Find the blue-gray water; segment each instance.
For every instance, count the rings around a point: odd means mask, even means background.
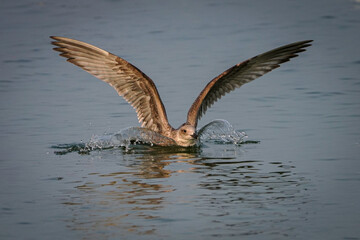
[[[301,1],[109,1],[5,1],[0,2],[0,199],[0,239],[360,239],[360,156],[360,2],[355,0]],[[175,128],[184,122],[188,108],[208,81],[229,67],[257,54],[294,41],[313,39],[315,44],[297,58],[223,98],[211,108],[200,122],[200,127],[215,119],[227,119],[237,130],[246,132],[250,141],[261,141],[257,144],[240,145],[207,143],[203,147],[187,151],[158,149],[147,146],[130,149],[112,149],[93,151],[88,154],[70,153],[58,156],[52,146],[88,142],[92,136],[118,132],[127,127],[138,126],[135,112],[111,87],[65,61],[51,50],[49,35],[60,35],[85,41],[117,54],[137,66],[154,80],[166,107],[170,122]]]

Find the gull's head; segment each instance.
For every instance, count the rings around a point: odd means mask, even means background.
[[[186,147],[195,145],[198,139],[197,132],[196,134],[196,130],[193,126],[186,124],[181,125],[176,131],[176,135],[175,140],[176,141],[178,145]]]

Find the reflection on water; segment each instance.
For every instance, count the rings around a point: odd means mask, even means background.
[[[284,224],[273,233],[272,226],[287,221],[306,200],[306,179],[297,176],[293,166],[277,162],[265,163],[261,161],[253,160],[241,161],[234,156],[238,154],[240,146],[224,158],[214,157],[209,158],[206,149],[195,148],[187,151],[177,151],[172,149],[144,147],[137,149],[132,149],[131,153],[118,149],[90,153],[94,158],[105,157],[104,153],[123,151],[123,158],[119,164],[119,168],[107,173],[87,173],[76,185],[75,190],[68,194],[68,199],[62,203],[69,207],[73,213],[69,225],[71,229],[78,231],[85,235],[85,239],[105,239],[120,235],[130,238],[142,235],[156,237],[170,237],[165,229],[168,224],[177,221],[186,229],[172,230],[172,234],[178,232],[189,233],[195,230],[202,232],[204,236],[230,237],[229,232],[234,236],[262,233],[270,233],[276,235],[282,235],[294,225]],[[199,229],[193,229],[191,221],[204,221]],[[304,220],[305,216],[296,216],[299,221]],[[186,220],[181,217],[185,210],[187,216]],[[214,223],[210,229],[206,222]],[[190,211],[193,218],[188,220]]]

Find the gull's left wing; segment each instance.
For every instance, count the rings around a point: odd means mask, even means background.
[[[297,53],[305,51],[305,48],[311,45],[312,40],[307,40],[286,45],[256,56],[238,64],[230,68],[208,83],[193,103],[188,112],[187,119],[187,123],[195,127],[196,128],[198,121],[206,111],[210,107],[219,99],[227,93],[228,93],[255,79],[280,66],[280,64],[288,61],[292,58],[298,56]]]

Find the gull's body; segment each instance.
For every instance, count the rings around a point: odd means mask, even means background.
[[[101,80],[106,82],[112,86],[125,100],[133,106],[137,113],[138,119],[142,127],[144,127],[174,140],[177,145],[182,146],[192,146],[196,144],[197,140],[197,135],[196,131],[197,123],[200,118],[213,103],[229,92],[240,87],[244,84],[253,80],[280,66],[281,63],[289,61],[291,58],[296,57],[299,52],[305,51],[305,47],[310,46],[311,40],[298,42],[283,46],[249,59],[230,68],[209,82],[196,99],[188,111],[187,121],[175,130],[169,123],[164,106],[156,87],[152,80],[137,68],[125,60],[106,51],[89,44],[80,41],[62,37],[52,37],[55,41],[51,43],[57,46],[54,50],[61,52],[61,56],[66,57],[68,61],[80,67]]]

